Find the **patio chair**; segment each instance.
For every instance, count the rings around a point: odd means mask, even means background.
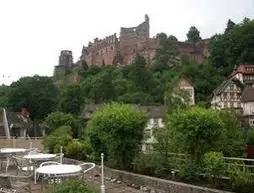
[[[95,163],[89,162],[87,162],[77,165],[81,167],[84,174],[92,169],[96,166]],[[89,168],[85,167],[88,165],[89,166],[90,164],[91,167],[87,167]]]
[[[0,186],[1,188],[12,189],[16,190],[16,192],[20,192],[20,190],[25,190],[27,192],[31,193],[31,187],[28,180],[32,176],[17,176],[4,174],[0,174]],[[25,179],[25,183],[24,181]]]
[[[11,160],[11,154],[0,153],[0,157],[1,167],[1,171],[3,168],[3,164],[5,164],[5,172],[9,171],[8,170],[9,165]]]
[[[31,149],[27,149],[25,152],[25,154],[26,154],[32,155],[37,154],[41,152],[37,149],[39,148],[29,148]]]
[[[55,158],[53,160],[58,162],[62,164],[62,160],[64,156],[64,153],[57,153]]]
[[[61,163],[54,161],[46,161],[48,162],[44,162],[40,164],[40,167],[48,165],[60,165]]]
[[[17,168],[16,174],[19,174],[19,172],[24,173],[29,173],[27,174],[33,173],[35,167],[34,166],[30,161],[20,156],[20,157],[13,156],[14,160],[15,160],[15,164]]]

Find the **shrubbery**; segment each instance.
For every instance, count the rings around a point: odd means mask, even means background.
[[[71,180],[58,184],[57,184],[51,187],[49,187],[48,193],[98,193],[98,191],[93,187],[89,185],[83,180]]]
[[[141,153],[133,160],[134,170],[134,171],[147,175],[154,176],[152,175],[160,176],[165,173],[166,168],[164,167],[165,163],[163,159],[160,155],[155,153],[151,154],[145,154]]]
[[[73,140],[71,134],[71,128],[68,126],[62,126],[60,127],[54,131],[49,135],[45,136],[43,139],[43,144],[45,148],[46,149],[47,149],[49,153],[59,153],[60,151],[60,147],[63,146],[63,148],[67,146],[69,142],[70,142]]]
[[[65,148],[66,154],[67,157],[79,160],[86,160],[87,157],[86,146],[82,143],[78,141],[73,141],[69,143],[68,144]]]

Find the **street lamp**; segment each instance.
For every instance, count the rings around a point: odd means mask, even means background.
[[[105,193],[104,176],[104,155],[105,154],[101,153],[101,193]]]

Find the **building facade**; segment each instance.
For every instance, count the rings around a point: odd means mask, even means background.
[[[219,109],[238,109],[241,111],[243,107],[243,105],[241,101],[241,98],[243,86],[241,82],[237,79],[233,77],[232,77],[227,80],[223,81],[222,84],[213,91],[213,97],[211,103],[212,107]]]
[[[254,88],[254,64],[242,64],[237,67],[234,70],[227,80],[223,81],[213,92],[213,97],[211,103],[211,104],[213,108],[222,109],[232,109],[236,110],[236,112],[241,114],[243,117],[243,121],[245,125],[251,125],[253,124],[253,120],[251,112],[252,104],[251,97],[252,95],[250,91]]]
[[[84,46],[82,50],[82,54],[80,58],[79,64],[86,63],[88,66],[93,65],[110,65],[127,64],[131,63],[134,58],[138,54],[146,58],[148,65],[150,64],[159,46],[159,41],[155,38],[150,38],[150,23],[148,15],[145,15],[145,21],[137,26],[133,27],[120,27],[120,35],[121,36],[117,37],[116,33],[105,38],[101,39],[95,38],[93,42],[89,42],[87,46]],[[209,55],[208,47],[209,39],[202,40],[202,41],[195,44],[184,42],[177,42],[179,48],[182,54],[189,56],[192,59],[201,62]]]
[[[183,76],[178,80],[178,84],[179,88],[187,92],[188,93],[189,101],[188,101],[190,105],[195,105],[195,86],[192,81],[187,78]]]
[[[254,87],[246,87],[243,91],[242,99],[243,107],[243,111],[244,125],[254,127]]]

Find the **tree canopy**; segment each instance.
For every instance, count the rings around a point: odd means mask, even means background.
[[[57,97],[57,88],[53,82],[52,78],[43,76],[37,76],[30,77],[24,77],[15,82],[10,85],[10,90],[8,94],[8,108],[14,111],[20,112],[21,108],[27,108],[31,115],[32,119],[41,119],[48,114],[52,112],[55,106]]]

